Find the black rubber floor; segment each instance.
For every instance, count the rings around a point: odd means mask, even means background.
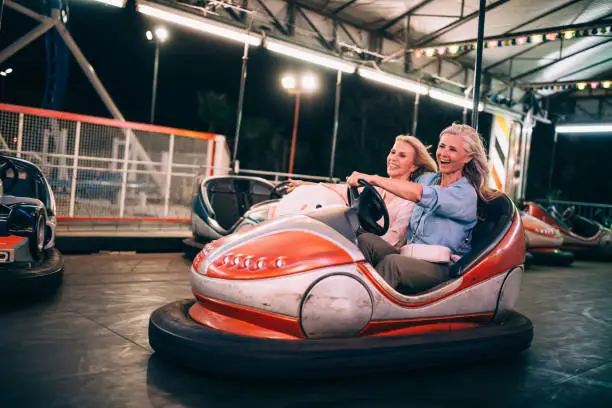
[[[191,296],[188,280],[188,262],[178,254],[107,255],[67,256],[64,283],[56,297],[31,304],[3,306],[0,312],[0,407],[214,407],[218,406],[259,407],[361,407],[366,406],[473,407],[608,407],[612,406],[612,264],[576,262],[572,267],[560,269],[533,267],[524,277],[519,310],[531,318],[536,329],[532,348],[520,356],[509,359],[409,372],[402,375],[351,378],[334,381],[280,384],[203,376],[168,364],[153,356],[147,342],[148,315],[154,308],[174,300]]]

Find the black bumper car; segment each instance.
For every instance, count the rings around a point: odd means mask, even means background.
[[[56,225],[54,196],[47,181],[40,170],[33,164],[27,161],[11,157],[0,155],[0,240],[0,293],[8,297],[16,296],[23,297],[30,291],[52,291],[57,289],[62,280],[63,266],[62,254],[55,248],[55,237]]]

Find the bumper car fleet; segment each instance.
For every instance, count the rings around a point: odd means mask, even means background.
[[[324,208],[305,214],[288,215],[262,222],[257,227],[238,231],[205,245],[194,261],[190,271],[194,298],[171,303],[154,311],[149,320],[149,340],[152,347],[162,357],[206,371],[230,375],[278,377],[320,377],[384,371],[482,358],[518,352],[530,346],[533,334],[531,321],[514,310],[520,289],[525,253],[525,236],[518,211],[506,195],[478,206],[482,219],[474,229],[471,252],[453,265],[451,279],[422,293],[407,293],[391,288],[364,259],[356,244],[356,235],[360,228],[383,235],[386,231],[376,221],[387,216],[383,200],[371,186],[366,185],[361,194],[352,191],[355,198],[349,207]],[[232,226],[226,219],[224,230]]]
[[[20,159],[0,155],[0,177],[1,181],[0,206],[0,283],[3,294],[21,294],[22,290],[37,290],[56,289],[61,282],[63,269],[63,260],[61,254],[55,247],[55,234],[56,226],[54,197],[48,183],[39,169],[31,163]]]
[[[583,217],[575,214],[575,207],[567,208],[562,215],[552,206],[548,211],[536,203],[528,202],[525,207],[528,214],[542,221],[559,230],[563,237],[563,242],[562,249],[573,252],[577,258],[596,260],[612,261],[612,231],[601,224]]]

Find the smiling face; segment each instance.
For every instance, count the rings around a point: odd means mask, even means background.
[[[441,136],[439,144],[436,153],[436,157],[440,171],[444,175],[449,175],[457,173],[461,174],[464,167],[471,159],[464,146],[463,136],[454,134],[448,133]]]
[[[396,142],[393,146],[387,158],[387,173],[390,178],[398,178],[407,180],[412,172],[418,168],[414,163],[415,153],[414,148],[409,143],[403,142]]]

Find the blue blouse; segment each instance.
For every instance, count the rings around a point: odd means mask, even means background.
[[[471,231],[477,223],[477,203],[478,197],[475,189],[465,177],[446,187],[438,185],[441,177],[441,173],[424,173],[417,181],[423,185],[422,199],[416,203],[410,222],[410,228],[408,242],[419,244],[442,245],[451,249],[451,253],[460,257],[470,251]]]

